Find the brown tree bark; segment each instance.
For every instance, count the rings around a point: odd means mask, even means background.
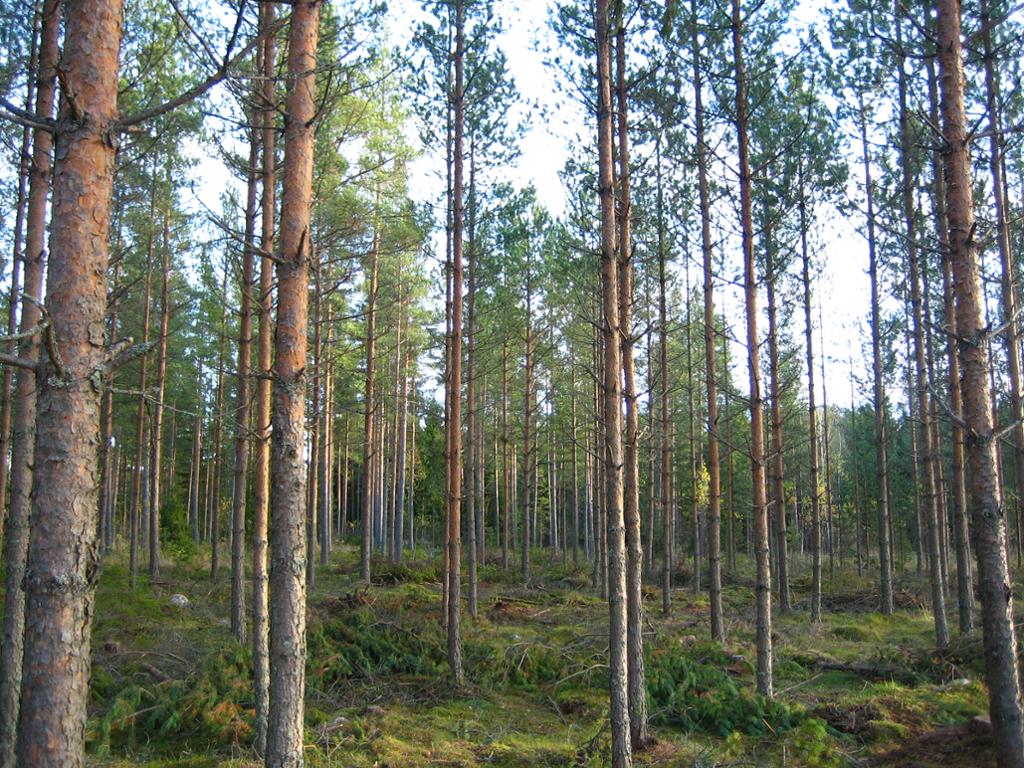
[[[246,638],[244,565],[245,543],[245,518],[249,456],[250,396],[250,378],[252,338],[252,296],[254,288],[255,258],[254,250],[255,222],[257,201],[259,146],[259,133],[254,130],[250,139],[244,238],[240,292],[241,298],[237,363],[237,390],[235,406],[235,445],[232,504],[231,597],[231,632],[238,642],[245,644]]]
[[[701,218],[701,246],[703,270],[704,328],[708,438],[707,461],[709,479],[708,492],[708,549],[710,616],[712,640],[724,641],[721,570],[721,478],[718,431],[718,385],[716,371],[716,344],[714,326],[714,270],[712,241],[710,225],[710,201],[707,167],[707,149],[705,141],[705,119],[703,103],[697,0],[691,0],[691,50],[693,62],[694,113],[696,128],[696,145],[699,203]],[[664,259],[659,257],[659,267],[661,271],[662,379],[663,463],[666,473],[670,462],[667,435],[668,406],[666,333]]]
[[[873,398],[875,418],[876,502],[876,512],[878,520],[880,578],[880,609],[883,614],[890,615],[894,612],[891,558],[891,544],[889,537],[888,463],[885,412],[884,374],[881,353],[880,293],[876,247],[874,200],[867,134],[867,123],[863,96],[859,94],[860,133],[867,205],[867,218],[869,261],[869,272],[871,284],[871,322],[872,344]]]
[[[452,288],[450,365],[447,384],[450,402],[446,431],[449,448],[449,487],[446,502],[446,517],[448,529],[448,574],[447,651],[451,680],[456,687],[461,686],[464,679],[461,642],[461,564],[462,444],[462,376],[463,314],[462,310],[464,197],[463,189],[465,88],[464,83],[465,51],[465,2],[456,0],[453,109],[454,115],[452,205]]]
[[[530,550],[532,533],[530,519],[535,483],[533,445],[534,447],[533,422],[535,409],[534,388],[534,370],[535,364],[533,318],[533,253],[528,249],[526,257],[525,292],[525,380],[523,436],[523,473],[524,479],[522,536],[520,557],[522,578],[525,584],[529,582],[530,574]]]
[[[208,514],[210,519],[211,571],[211,579],[217,579],[219,572],[219,555],[222,477],[222,457],[224,414],[225,360],[227,337],[227,281],[229,269],[226,257],[221,285],[221,309],[217,371],[216,395],[214,409],[214,430],[212,444],[213,457],[211,473],[209,477]],[[154,462],[156,472],[159,468],[159,462]]]
[[[366,481],[363,485],[361,519],[360,577],[367,585],[371,581],[371,562],[374,527],[373,521],[374,492],[371,480],[377,460],[375,427],[376,423],[376,305],[378,286],[378,267],[380,244],[380,189],[375,191],[375,208],[372,241],[366,275],[367,294],[366,298],[367,316],[366,343],[366,373],[364,395],[364,438],[362,464]]]
[[[942,587],[942,574],[940,558],[940,524],[934,466],[936,459],[932,429],[926,351],[920,264],[917,240],[916,214],[914,200],[914,178],[911,166],[912,145],[911,141],[905,68],[901,57],[898,66],[898,78],[902,201],[905,229],[913,326],[913,342],[917,389],[919,436],[922,463],[923,483],[922,512],[927,530],[929,563],[931,575],[931,594],[937,646],[944,649],[949,643],[949,634],[945,611],[945,599]],[[897,39],[900,46],[902,24],[899,18],[900,10],[897,2]]]
[[[594,13],[596,37],[597,73],[597,132],[599,163],[599,187],[601,207],[601,260],[603,321],[601,325],[603,340],[603,440],[606,500],[608,595],[610,617],[609,638],[610,717],[612,742],[611,751],[611,768],[627,768],[632,765],[630,714],[628,703],[627,578],[623,474],[624,459],[623,440],[621,335],[615,209],[611,51],[611,39],[608,0],[596,0]]]
[[[771,582],[764,446],[764,420],[758,332],[757,282],[755,268],[751,203],[751,180],[747,128],[747,103],[743,46],[743,33],[740,0],[732,0],[732,30],[736,91],[736,127],[738,141],[742,244],[744,260],[744,290],[747,332],[747,346],[750,394],[752,493],[753,520],[754,524],[753,543],[756,565],[756,597],[757,619],[756,635],[757,663],[756,675],[758,693],[771,697],[773,690],[771,616]]]
[[[163,221],[160,334],[158,344],[156,395],[151,451],[148,494],[149,524],[149,574],[151,586],[159,580],[160,540],[161,476],[163,441],[163,421],[166,389],[167,347],[169,334],[170,302],[169,284],[170,280],[170,202],[168,199]]]
[[[626,71],[626,20],[623,0],[617,0],[615,13],[617,18],[616,43],[617,150],[618,154],[618,273],[619,331],[624,384],[623,397],[625,407],[624,444],[624,516],[626,557],[627,649],[629,716],[631,745],[635,751],[645,748],[650,740],[647,709],[643,645],[643,598],[642,594],[643,554],[640,511],[639,444],[639,421],[632,319],[633,289],[633,273],[631,225],[632,211],[628,115],[628,87]]]
[[[2,642],[0,646],[0,768],[14,768],[25,643],[25,597],[23,589],[30,532],[31,491],[36,431],[36,377],[32,371],[20,368],[17,372],[13,403],[13,419],[10,505],[4,543],[5,593]],[[28,170],[27,231],[22,257],[25,263],[24,286],[25,297],[20,322],[20,332],[26,333],[39,324],[41,313],[36,302],[40,300],[42,286],[47,195],[52,167],[53,138],[46,130],[33,130],[31,163]],[[34,113],[40,118],[51,118],[54,108],[61,14],[61,1],[47,0],[41,7],[41,20],[37,67],[34,76],[36,81]],[[34,362],[40,358],[40,337],[34,333],[20,341],[17,356]]]
[[[11,285],[8,300],[7,335],[12,337],[18,330],[18,307],[21,302],[21,271],[24,260],[25,228],[30,192],[30,178],[33,168],[33,153],[37,135],[44,132],[26,126],[22,127],[18,161],[18,177],[12,239]],[[11,418],[14,405],[12,399],[15,370],[13,366],[4,366],[0,393],[0,537],[2,537],[6,524],[8,478],[11,467],[8,460],[11,444]],[[45,8],[38,2],[34,2],[29,60],[26,76],[25,110],[34,113],[40,100],[36,95],[41,69],[41,50]],[[17,346],[13,340],[4,344],[7,354],[14,354]],[[0,745],[0,751],[9,751],[13,762],[14,745],[12,740],[10,746]],[[52,92],[49,112],[44,117],[53,118]],[[52,137],[46,132],[46,142],[52,147]]]
[[[118,64],[123,9],[120,0],[82,0],[68,4],[61,68],[65,93],[57,123],[50,244],[46,295],[55,357],[44,359],[37,377],[37,408],[32,499],[32,521],[24,587],[26,592],[24,665],[17,756],[18,764],[35,768],[77,768],[83,764],[94,592],[99,566],[95,519],[97,498],[101,392],[92,383],[106,360],[102,329],[106,310],[110,209],[116,147]]]
[[[1006,546],[1006,521],[997,479],[994,431],[988,377],[990,363],[981,306],[981,290],[975,229],[970,148],[964,101],[964,77],[960,24],[960,8],[957,0],[939,0],[937,18],[943,134],[947,148],[944,154],[950,250],[953,265],[965,422],[968,436],[967,453],[971,471],[971,497],[982,612],[982,626],[990,709],[999,768],[1021,768],[1024,764],[1024,719],[1022,715],[1017,640],[1014,630],[1012,592]]]
[[[304,472],[306,367],[309,271],[312,251],[311,234],[312,176],[314,140],[316,55],[321,0],[294,0],[290,19],[280,257],[277,264],[278,298],[274,369],[274,401],[271,441],[271,544],[274,567],[271,571],[269,708],[266,768],[301,768],[304,764],[304,690],[306,650],[306,588],[304,573],[308,550],[305,527],[306,477]]]
[[[266,753],[269,699],[269,674],[268,526],[270,491],[270,461],[271,379],[273,336],[272,317],[273,262],[269,255],[274,250],[275,208],[275,140],[275,35],[268,33],[275,23],[275,2],[260,3],[259,30],[265,36],[259,52],[259,64],[263,80],[260,93],[259,123],[261,134],[261,194],[260,273],[257,300],[259,317],[258,326],[256,400],[253,472],[252,571],[253,596],[252,623],[255,745],[257,753],[262,756]]]
[[[773,507],[769,515],[774,524],[775,544],[775,562],[779,595],[779,611],[787,614],[791,609],[790,599],[788,545],[784,475],[781,401],[782,390],[778,343],[778,305],[776,295],[775,252],[774,234],[768,224],[764,230],[766,270],[765,280],[767,291],[769,330],[768,334],[769,348],[769,393],[771,417],[770,433],[771,469],[771,484],[770,503]]]
[[[812,508],[812,574],[811,619],[816,623],[821,621],[821,602],[822,594],[821,571],[821,501],[818,459],[819,452],[814,370],[813,328],[811,310],[810,257],[807,240],[808,224],[801,165],[800,196],[799,204],[805,329],[805,339],[808,388],[809,460]]]
[[[468,200],[469,204],[467,261],[468,277],[466,340],[467,353],[466,368],[466,436],[464,478],[464,487],[468,490],[466,494],[467,540],[466,546],[468,579],[468,610],[471,617],[477,617],[478,582],[477,509],[476,486],[479,472],[478,457],[476,383],[476,347],[475,343],[476,323],[475,303],[477,275],[477,244],[475,239],[476,201],[475,179],[476,175],[475,144],[471,138]]]
[[[503,488],[502,499],[502,566],[506,571],[509,567],[511,540],[512,494],[513,477],[510,460],[509,425],[508,421],[509,389],[508,362],[509,347],[507,338],[503,341],[502,352],[502,411],[501,415]]]
[[[147,398],[146,394],[148,366],[148,353],[144,353],[141,358],[139,380],[139,394],[136,419],[135,452],[129,546],[129,578],[132,589],[136,586],[138,566],[138,554],[141,524],[148,508],[145,501],[149,499],[148,485],[145,481],[147,418]],[[151,316],[152,272],[152,234],[148,237],[145,285],[145,298],[143,320],[143,344],[149,344]],[[151,189],[150,202],[150,222],[153,218],[155,195]]]
[[[104,390],[101,407],[101,473],[100,492],[98,509],[100,517],[99,528],[102,548],[105,555],[113,548],[115,532],[111,500],[114,467],[112,461],[114,454],[111,443],[113,431],[113,377],[112,373],[103,379]],[[114,266],[110,295],[113,297],[113,304],[110,308],[107,338],[108,343],[113,343],[117,338],[120,302],[120,286],[121,260],[119,257]],[[120,232],[117,240],[120,245]]]

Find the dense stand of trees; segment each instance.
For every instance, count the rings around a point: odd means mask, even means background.
[[[461,624],[477,617],[479,571],[490,561],[531,583],[540,557],[585,567],[608,606],[611,764],[626,767],[650,743],[644,662],[644,583],[660,587],[666,614],[675,588],[708,591],[712,640],[724,642],[723,575],[753,574],[758,694],[773,696],[772,610],[821,621],[832,582],[846,568],[877,582],[878,610],[894,614],[900,584],[926,585],[939,649],[950,645],[952,601],[960,635],[981,627],[999,766],[1024,766],[1024,733],[1011,581],[1024,556],[1024,410],[1018,302],[1023,163],[1018,62],[1020,20],[1004,0],[910,4],[849,0],[828,9],[814,26],[792,0],[744,3],[557,2],[550,13],[548,62],[575,137],[563,173],[565,211],[546,211],[537,189],[508,180],[532,117],[509,71],[500,2],[435,0],[400,11],[414,21],[406,48],[392,48],[383,9],[373,3],[272,2],[185,6],[161,0],[19,0],[1,14],[2,235],[9,281],[0,401],[0,496],[6,592],[0,666],[0,766],[82,766],[95,588],[106,560],[125,560],[133,590],[157,588],[169,559],[208,556],[212,581],[229,569],[231,635],[252,647],[256,750],[271,767],[303,765],[306,596],[337,546],[358,550],[360,580],[416,551],[443,561],[440,613],[453,687],[474,678],[462,649]],[[868,272],[863,348],[849,353],[850,406],[825,388],[842,374],[822,311],[829,254],[840,252]],[[217,207],[198,209],[188,181],[215,166],[225,179]],[[423,156],[436,169],[423,196],[411,165]],[[805,604],[792,585],[807,574],[811,588]]]

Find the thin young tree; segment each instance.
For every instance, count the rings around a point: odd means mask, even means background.
[[[241,297],[237,368],[237,388],[234,427],[235,447],[232,504],[231,595],[231,634],[241,643],[246,642],[245,597],[244,585],[245,517],[249,455],[250,377],[252,337],[252,296],[254,285],[254,242],[258,184],[259,134],[254,128],[251,132],[247,174],[247,185],[240,292]]]
[[[465,50],[465,2],[456,0],[453,111],[452,252],[451,354],[447,385],[450,402],[446,433],[449,450],[448,491],[446,501],[446,513],[448,540],[448,582],[447,649],[451,680],[455,686],[461,686],[464,680],[461,641],[461,564],[462,444],[462,391],[463,303],[462,294],[463,278],[464,174]]]
[[[603,317],[600,324],[603,339],[602,412],[607,526],[609,627],[609,670],[612,748],[611,757],[612,768],[627,768],[632,765],[628,696],[627,606],[623,471],[624,459],[623,446],[621,332],[619,309],[619,283],[617,255],[614,176],[612,82],[610,17],[608,0],[596,0],[594,8],[597,67],[597,129],[599,185],[601,208],[601,273]]]
[[[694,114],[696,133],[696,156],[701,227],[701,247],[703,271],[704,328],[708,438],[707,458],[708,478],[708,551],[711,636],[715,641],[724,641],[721,570],[721,474],[718,429],[718,383],[716,373],[716,352],[714,302],[714,271],[710,213],[710,202],[702,77],[697,0],[691,0],[691,53],[693,61]],[[663,421],[667,421],[667,374],[663,373]],[[663,446],[663,462],[668,463],[667,449]],[[663,352],[662,368],[668,366]],[[662,438],[667,445],[667,434]],[[662,315],[663,333],[665,320]]]
[[[253,478],[252,563],[252,629],[255,745],[258,754],[266,755],[269,700],[269,623],[268,525],[270,500],[270,440],[272,388],[271,384],[273,341],[272,317],[273,263],[271,255],[274,248],[276,203],[275,108],[276,38],[271,32],[275,25],[275,2],[265,2],[260,4],[259,29],[263,37],[259,51],[260,70],[263,77],[259,94],[259,127],[261,134],[260,182],[261,192],[260,272],[257,299],[259,317],[258,322],[257,364]]]
[[[633,255],[631,231],[631,196],[625,5],[623,0],[617,0],[615,10],[617,24],[615,66],[617,110],[618,196],[618,273],[619,331],[623,372],[625,416],[624,433],[624,516],[626,555],[628,688],[631,744],[634,750],[643,749],[650,740],[647,711],[643,645],[643,611],[642,596],[643,554],[640,513],[639,421],[632,321],[633,287]]]
[[[764,444],[764,420],[758,328],[757,279],[755,269],[748,132],[747,124],[748,114],[743,47],[743,20],[739,0],[732,0],[732,28],[735,86],[735,117],[739,158],[740,218],[744,267],[744,296],[747,331],[746,335],[750,396],[752,496],[753,518],[753,544],[756,566],[755,594],[757,615],[756,638],[757,663],[756,674],[758,692],[769,697],[773,694],[771,595],[771,580]]]

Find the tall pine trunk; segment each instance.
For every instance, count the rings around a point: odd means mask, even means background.
[[[757,664],[756,675],[758,693],[771,697],[773,690],[771,608],[771,582],[764,446],[764,420],[758,330],[757,282],[755,268],[751,203],[751,180],[747,128],[747,103],[743,46],[743,34],[740,0],[732,0],[732,30],[735,76],[736,126],[739,150],[741,226],[744,269],[744,291],[747,332],[746,336],[749,374],[751,434],[753,541],[756,566],[756,601],[757,619],[756,636]]]
[[[36,376],[31,370],[17,370],[13,406],[12,461],[10,471],[10,503],[4,541],[5,597],[2,642],[0,646],[0,768],[13,768],[22,679],[25,632],[25,596],[23,590],[30,531],[31,496],[36,430]],[[53,141],[48,131],[36,129],[33,133],[27,212],[27,229],[24,250],[24,301],[20,321],[20,332],[28,332],[40,322],[41,314],[36,303],[41,297],[43,270],[47,194],[51,174]],[[46,0],[41,9],[42,15],[37,70],[35,113],[40,118],[51,118],[54,107],[61,9],[61,0]],[[37,333],[23,338],[18,347],[18,357],[36,362],[40,356],[40,339]]]
[[[103,326],[106,309],[110,208],[116,152],[118,67],[123,15],[121,0],[81,0],[69,3],[60,68],[65,91],[76,97],[62,99],[56,138],[52,212],[46,294],[52,337],[60,359],[46,358],[38,371],[36,432],[31,503],[31,527],[25,580],[25,649],[17,764],[37,768],[77,768],[83,765],[90,665],[91,625],[99,563],[96,529],[101,392],[92,382],[105,363],[103,337],[94,330]]]
[[[253,495],[252,547],[253,621],[252,629],[255,725],[255,744],[258,755],[266,752],[269,700],[269,663],[268,526],[270,495],[270,429],[272,388],[271,384],[273,335],[272,320],[273,262],[269,255],[274,249],[276,194],[275,171],[275,102],[274,76],[276,71],[275,35],[269,33],[275,22],[275,5],[272,1],[260,4],[259,31],[265,35],[259,55],[263,79],[260,96],[259,120],[261,135],[261,225],[260,244],[261,252],[258,297],[259,326],[258,330]]]
[[[924,481],[923,486],[922,511],[928,538],[928,555],[931,578],[931,595],[937,646],[944,649],[949,643],[949,635],[945,612],[945,599],[942,587],[941,555],[939,506],[935,478],[935,448],[931,423],[931,407],[928,389],[928,376],[921,277],[922,269],[919,256],[914,198],[914,178],[911,165],[911,151],[910,120],[907,102],[907,87],[904,63],[901,59],[898,65],[899,117],[900,132],[901,186],[913,325],[913,351],[916,373],[919,437]],[[901,39],[902,25],[897,8],[897,38]]]
[[[304,458],[309,276],[311,253],[311,209],[314,136],[316,55],[320,9],[320,0],[293,3],[290,21],[284,167],[279,261],[277,265],[278,303],[275,343],[273,408],[271,440],[271,549],[275,567],[271,570],[269,711],[266,768],[297,768],[304,764],[304,694],[306,643],[306,608],[305,561],[309,557],[305,527],[306,480]]]
[[[237,364],[237,392],[235,406],[235,444],[232,509],[231,606],[231,630],[234,637],[244,645],[246,638],[244,566],[245,515],[249,456],[249,420],[252,325],[252,297],[254,274],[254,253],[253,244],[257,199],[259,147],[259,134],[254,130],[250,139],[245,228],[240,292],[241,302]]]
[[[881,334],[879,267],[876,246],[874,202],[865,108],[862,94],[859,98],[860,133],[867,205],[867,218],[870,280],[871,284],[871,327],[876,476],[876,512],[878,520],[880,578],[880,609],[883,614],[890,615],[894,612],[891,558],[891,544],[889,536],[888,462],[885,411],[884,372],[881,353]]]
[[[999,768],[1021,768],[1024,764],[1024,719],[1022,715],[1017,640],[1014,629],[1012,591],[1006,546],[1007,528],[998,485],[994,427],[988,378],[990,362],[986,343],[975,227],[970,148],[964,101],[964,77],[960,24],[960,6],[956,0],[939,0],[937,19],[943,134],[947,147],[944,157],[950,249],[953,265],[965,421],[968,436],[967,455],[971,471],[971,497],[982,612],[982,626],[990,709]]]
[[[714,273],[705,133],[697,0],[691,0],[691,40],[693,64],[694,110],[696,129],[696,148],[699,200],[701,219],[701,245],[703,272],[704,328],[708,438],[707,466],[709,479],[708,492],[708,550],[710,615],[712,640],[724,641],[721,570],[721,477],[718,429],[718,385],[716,373],[716,347],[714,327]],[[662,338],[662,369],[667,368],[667,354],[665,340],[664,277],[662,272],[661,308]],[[668,407],[668,391],[666,375],[663,371],[662,390],[662,409],[663,429],[667,434]],[[663,463],[667,465],[670,461],[666,434],[663,434]],[[659,258],[660,269],[664,270],[664,259]]]
[[[446,426],[449,454],[448,492],[446,502],[446,517],[448,529],[448,564],[447,654],[452,684],[462,686],[463,675],[460,620],[461,616],[461,515],[462,493],[462,433],[463,257],[464,196],[463,192],[465,88],[464,83],[465,49],[465,2],[456,0],[455,54],[454,59],[455,79],[453,97],[454,125],[453,142],[452,223],[452,284],[450,365],[447,386],[449,397],[449,417]]]
[[[599,187],[601,207],[601,260],[603,320],[601,327],[603,339],[603,421],[604,479],[606,497],[608,596],[610,617],[609,634],[609,680],[610,684],[611,768],[627,768],[632,765],[630,714],[628,703],[627,582],[623,473],[624,460],[623,441],[621,334],[619,310],[619,281],[617,256],[614,175],[611,41],[608,0],[596,0],[595,7],[598,103],[597,108],[597,131],[599,162]]]
[[[624,382],[623,396],[625,407],[624,444],[624,517],[626,556],[628,687],[630,733],[632,747],[637,750],[644,748],[650,740],[647,711],[643,645],[643,599],[642,592],[643,558],[639,495],[639,421],[632,319],[633,289],[633,272],[631,226],[631,192],[628,117],[628,89],[626,69],[626,50],[625,9],[623,0],[617,0],[616,61],[618,181],[618,278],[619,332]]]

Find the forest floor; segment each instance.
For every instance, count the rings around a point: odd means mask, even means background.
[[[491,558],[480,568],[479,617],[464,619],[464,655],[468,684],[454,691],[448,683],[437,563],[417,558],[400,567],[376,562],[373,588],[357,587],[357,551],[346,545],[319,573],[309,599],[307,687],[307,763],[311,766],[523,766],[602,766],[608,763],[607,692],[607,606],[589,587],[589,574],[535,553],[536,578],[525,587],[514,571],[506,574]],[[924,608],[923,585],[907,574],[898,579],[897,616],[878,615],[873,585],[844,573],[825,583],[825,618],[813,627],[805,610],[809,582],[796,558],[795,612],[775,618],[775,701],[753,695],[754,622],[751,576],[743,571],[725,580],[726,647],[710,644],[707,598],[681,586],[674,591],[670,615],[660,613],[660,594],[649,588],[645,634],[653,746],[636,757],[638,766],[876,766],[969,768],[995,765],[986,724],[974,719],[986,712],[979,633],[955,640],[951,651],[934,653],[932,616]],[[249,651],[229,637],[227,572],[213,583],[202,560],[162,567],[162,583],[130,591],[124,562],[117,552],[106,562],[98,593],[93,639],[93,677],[88,739],[91,765],[116,767],[247,768],[260,765],[251,748],[252,701]],[[177,608],[169,599],[176,592],[188,596],[189,605]]]

